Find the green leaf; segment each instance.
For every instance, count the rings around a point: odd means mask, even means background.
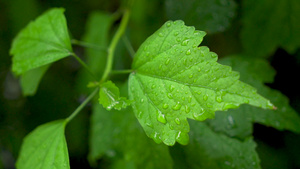
[[[143,130],[136,119],[130,106],[129,107],[120,111],[114,110],[108,111],[98,104],[94,104],[93,106],[91,119],[90,146],[89,160],[93,163],[105,156],[112,160],[113,168],[118,168],[126,166],[129,168],[136,168],[155,169],[160,168],[171,169],[173,164],[172,160],[169,153],[168,147],[162,144],[158,145],[156,144],[145,135]],[[121,87],[121,93],[127,92],[128,88],[126,84]]]
[[[194,121],[191,121],[191,130],[190,134],[191,138],[190,144],[183,148],[189,167],[194,169],[198,168],[213,169],[219,168],[223,169],[242,168],[249,168],[256,169],[261,168],[259,164],[260,162],[258,155],[255,150],[256,145],[252,138],[248,138],[244,141],[240,141],[226,136],[226,135],[216,133],[213,131],[203,123],[198,123]]]
[[[107,110],[111,110],[113,108],[117,110],[122,110],[120,109],[125,108],[130,105],[131,101],[124,97],[120,97],[120,93],[119,89],[113,82],[109,81],[106,82],[102,84],[101,85],[99,93],[99,103],[103,105],[103,107],[107,109]]]
[[[230,23],[235,14],[235,10],[236,6],[235,2],[232,0],[191,0],[187,1],[177,0],[165,0],[165,7],[167,14],[168,18],[173,20],[178,19],[184,20],[187,24],[191,25],[195,25],[196,28],[210,33],[222,32],[223,31],[230,26]]]
[[[249,106],[245,105],[236,110],[229,110],[227,113],[219,112],[216,113],[216,118],[212,120],[207,121],[210,126],[216,131],[225,133],[230,136],[241,138],[246,138],[252,134],[253,127],[253,123],[256,122],[264,125],[273,127],[280,130],[289,130],[295,132],[300,133],[300,118],[296,111],[291,108],[289,104],[288,98],[279,92],[262,84],[265,82],[272,83],[275,73],[273,69],[266,60],[260,59],[253,59],[242,57],[235,56],[233,57],[228,57],[219,61],[222,63],[231,66],[235,70],[239,71],[241,74],[241,80],[242,80],[256,87],[263,96],[267,97],[277,106],[277,110],[264,110]]]
[[[108,43],[109,31],[113,23],[113,19],[112,15],[106,13],[100,12],[96,11],[98,12],[92,12],[89,16],[87,20],[85,31],[85,35],[84,33],[82,40],[87,43],[94,44],[94,46],[99,48],[86,48],[85,51],[86,59],[86,63],[89,67],[92,72],[100,79],[102,74],[103,74],[106,63],[106,59],[107,51],[104,49],[108,48]],[[79,72],[78,81],[79,81],[78,86],[79,90],[86,93],[89,93],[86,88],[87,83],[92,80],[88,74],[89,73],[84,70],[83,70]]]
[[[20,75],[32,69],[40,67],[48,64],[68,56],[72,54],[72,49],[68,33],[67,27],[66,20],[63,14],[64,9],[60,8],[55,8],[46,12],[34,21],[28,24],[26,28],[21,31],[14,40],[10,52],[11,56],[13,54],[12,63],[13,61],[12,70],[16,75]]]
[[[277,47],[282,47],[290,53],[294,53],[300,46],[300,26],[299,20],[300,16],[299,10],[300,10],[300,0],[279,0],[275,3],[271,0],[262,0],[258,2],[250,0],[244,0],[242,6],[243,18],[242,16],[243,26],[241,32],[241,36],[242,44],[246,52],[251,56],[268,56],[274,52]]]
[[[205,33],[201,31],[195,31],[194,27],[186,27],[182,21],[168,21],[157,31],[143,43],[136,53],[132,67],[135,71],[130,75],[129,82],[129,96],[130,100],[136,100],[133,104],[133,109],[137,118],[148,136],[152,138],[158,143],[162,141],[168,145],[174,145],[176,141],[182,144],[187,144],[189,128],[187,118],[203,121],[208,118],[213,118],[215,111],[226,110],[232,108],[236,108],[241,104],[246,103],[255,106],[272,109],[274,107],[268,100],[257,94],[254,88],[238,80],[240,75],[230,69],[232,68],[217,63],[217,55],[207,48],[202,46],[198,47]]]
[[[16,164],[17,168],[22,169],[29,169],[27,168],[36,169],[41,169],[39,168],[47,169],[58,168],[62,169],[66,169],[70,168],[69,164],[69,160],[67,146],[65,138],[64,133],[66,122],[65,120],[59,120],[51,122],[42,125],[36,128],[36,129],[26,136],[23,142],[19,156]]]
[[[37,68],[32,69],[24,73],[21,77],[21,82],[22,92],[24,96],[28,96],[33,95],[36,93],[38,86],[43,76],[50,66],[52,64],[48,64]]]

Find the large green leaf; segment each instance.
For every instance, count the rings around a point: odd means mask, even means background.
[[[151,140],[145,135],[143,130],[138,123],[132,111],[131,107],[117,111],[113,109],[109,112],[97,103],[93,105],[93,113],[91,117],[90,147],[89,159],[93,163],[104,156],[108,157],[113,163],[111,168],[132,168],[143,168],[147,169],[166,168],[172,168],[173,163],[169,153],[168,147],[162,144],[158,145]],[[127,92],[127,85],[121,88],[121,93]]]
[[[203,168],[208,169],[228,169],[237,168],[235,169],[246,168],[256,169],[260,168],[260,161],[258,155],[255,150],[256,145],[252,138],[248,138],[244,141],[240,141],[226,136],[222,134],[216,133],[213,131],[203,123],[198,123],[194,121],[190,121],[191,129],[190,135],[191,137],[191,141],[189,145],[183,148],[186,157],[187,163],[191,169],[199,169]]]
[[[64,133],[66,122],[65,120],[59,120],[51,122],[42,125],[38,127],[28,135],[24,139],[18,159],[16,164],[17,168],[22,169],[29,169],[27,168],[36,169],[54,169],[52,168],[66,169],[70,168],[69,164],[69,160],[67,146],[65,138]]]
[[[63,14],[64,9],[60,8],[55,8],[46,12],[34,21],[28,24],[26,28],[21,31],[14,40],[10,52],[13,56],[12,63],[13,61],[12,70],[16,75],[20,75],[30,70],[53,62],[68,56],[72,54],[72,49],[68,33],[67,27],[66,20]]]
[[[300,47],[300,24],[299,20],[300,16],[300,0],[277,0],[275,4],[273,0],[260,0],[259,2],[251,0],[243,0],[242,6],[243,18],[242,16],[243,28],[241,34],[242,43],[246,52],[252,56],[268,56],[274,52],[277,47],[282,47],[290,53],[294,53],[296,49]]]
[[[231,66],[235,70],[239,71],[241,74],[241,80],[242,80],[256,87],[263,96],[267,97],[277,106],[277,110],[264,110],[253,107],[246,105],[241,106],[238,110],[229,110],[227,113],[219,112],[216,113],[216,118],[207,122],[214,130],[223,132],[230,136],[244,138],[252,134],[252,124],[255,122],[281,130],[289,130],[295,132],[300,133],[300,118],[296,111],[291,108],[289,104],[288,98],[279,92],[262,84],[267,82],[270,83],[272,82],[275,74],[275,72],[271,66],[269,65],[267,61],[260,59],[245,59],[245,57],[234,57],[228,57],[219,61],[222,63]]]
[[[32,69],[24,73],[21,77],[21,83],[22,91],[23,95],[27,96],[32,95],[34,95],[36,92],[39,84],[43,76],[46,72],[50,66],[52,64],[48,64],[37,68]]]
[[[187,1],[179,0],[165,0],[165,4],[167,15],[169,19],[180,19],[185,21],[188,25],[194,25],[198,29],[203,30],[209,33],[213,33],[225,31],[224,30],[229,27],[231,21],[235,14],[235,9],[236,5],[233,0],[191,0]]]
[[[173,145],[177,141],[182,144],[187,144],[189,128],[187,118],[203,121],[208,118],[214,118],[214,112],[220,110],[226,110],[232,108],[236,108],[241,104],[246,103],[255,106],[265,108],[274,108],[270,102],[261,96],[257,94],[254,88],[238,80],[240,75],[236,72],[232,71],[230,67],[217,63],[217,55],[209,50],[207,47],[199,46],[205,34],[204,32],[195,30],[194,27],[186,27],[182,21],[168,21],[142,44],[136,53],[132,67],[135,71],[130,75],[129,82],[129,96],[130,100],[135,100],[133,107],[136,116],[148,136],[152,138],[158,143],[162,141],[168,145]]]

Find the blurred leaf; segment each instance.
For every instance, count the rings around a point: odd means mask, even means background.
[[[66,169],[70,168],[69,163],[68,151],[64,133],[66,122],[65,120],[56,120],[58,121],[53,121],[42,125],[38,127],[33,131],[27,135],[24,139],[18,159],[16,165],[17,168],[22,169],[29,169],[27,168],[36,169],[41,169],[39,168],[47,169],[58,168],[62,169]]]
[[[168,147],[163,144],[159,145],[155,143],[147,137],[134,116],[131,107],[129,107],[120,111],[113,110],[109,111],[105,110],[100,104],[93,104],[93,113],[91,119],[91,127],[89,160],[93,163],[104,156],[114,159],[112,168],[124,168],[125,165],[129,168],[143,168],[147,169],[168,168],[172,168],[172,160],[169,154]],[[121,93],[127,93],[127,84],[121,88]]]
[[[183,148],[185,153],[187,162],[189,164],[189,168],[196,169],[196,168],[203,169],[201,168],[210,169],[230,169],[234,168],[238,169],[243,168],[251,168],[253,169],[260,168],[260,161],[258,155],[255,150],[256,145],[252,138],[247,138],[244,142],[225,136],[226,135],[216,133],[213,131],[203,123],[199,122],[191,121],[190,120],[191,130],[190,134],[191,138],[190,144]]]
[[[107,53],[106,48],[108,48],[108,42],[109,32],[111,27],[113,23],[113,19],[112,15],[106,13],[100,12],[92,12],[89,16],[87,20],[85,31],[85,35],[84,33],[82,40],[87,43],[94,44],[94,46],[99,48],[88,48],[90,47],[85,48],[85,50],[86,62],[92,72],[100,79],[102,74],[103,74],[106,63],[106,57]],[[85,70],[81,70],[79,73],[78,82],[78,87],[80,91],[87,93],[86,85],[87,85],[90,80],[92,80],[89,75]]]
[[[216,118],[212,120],[208,120],[208,124],[213,127],[217,131],[221,131],[231,136],[239,137],[240,138],[244,138],[252,134],[252,123],[256,122],[264,125],[273,127],[280,130],[289,130],[295,132],[300,133],[300,117],[298,116],[296,111],[291,108],[288,102],[288,98],[279,92],[262,84],[265,82],[272,82],[275,74],[275,72],[268,62],[264,60],[260,59],[245,59],[245,57],[228,57],[219,61],[222,63],[231,66],[235,70],[241,72],[241,80],[248,83],[257,88],[259,93],[268,98],[270,98],[271,102],[277,106],[277,110],[263,110],[253,107],[245,105],[236,110],[230,110],[226,113],[222,112],[216,112]]]
[[[236,72],[232,72],[230,67],[222,65],[217,63],[217,55],[209,50],[207,47],[199,46],[205,34],[205,32],[195,30],[194,27],[185,26],[183,21],[168,21],[141,45],[135,56],[132,68],[136,71],[130,74],[129,83],[129,98],[136,101],[132,105],[136,116],[148,136],[158,143],[162,141],[167,145],[174,145],[176,141],[184,145],[188,143],[188,139],[189,125],[186,118],[202,121],[208,118],[214,118],[215,111],[236,108],[245,103],[259,107],[272,109],[273,105],[268,100],[257,94],[254,88],[238,80],[240,75]]]
[[[43,76],[50,66],[52,64],[48,64],[37,68],[32,69],[24,73],[21,77],[21,82],[22,92],[24,96],[28,96],[33,95],[36,93],[38,86]]]
[[[13,64],[12,69],[15,74],[18,75],[24,74],[25,72],[30,70],[53,62],[65,57],[69,56],[72,52],[72,50],[67,28],[66,20],[63,14],[64,9],[60,8],[53,8],[45,13],[29,24],[20,32],[14,40],[10,52],[11,55],[13,55]]]
[[[261,56],[265,57],[270,55],[275,51],[277,47],[282,47],[290,53],[294,53],[296,49],[300,47],[300,24],[299,20],[300,16],[300,0],[279,0],[275,2],[275,4],[273,0],[262,0],[258,2],[250,0],[244,0],[242,4],[242,9],[243,15],[242,20],[243,24],[243,28],[241,32],[241,37],[242,43],[246,52],[251,56]]]
[[[125,108],[130,105],[131,101],[127,100],[128,99],[124,97],[120,97],[120,94],[119,89],[113,82],[109,81],[106,82],[102,84],[101,85],[99,93],[99,103],[103,105],[102,106],[108,110],[110,110],[113,108],[117,110],[122,110],[120,109]]]
[[[235,11],[236,5],[234,0],[191,0],[187,1],[177,0],[165,0],[165,6],[168,18],[174,20],[180,19],[185,21],[189,25],[194,25],[197,29],[207,31],[209,34],[223,31],[230,26],[230,22],[235,15]]]

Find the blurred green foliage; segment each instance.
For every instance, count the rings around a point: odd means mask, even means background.
[[[228,55],[243,53],[242,58],[255,57],[267,59],[263,61],[274,67],[277,73],[273,81],[274,70],[268,70],[269,66],[265,66],[264,69],[256,69],[262,62],[252,62],[244,60],[236,63],[223,60],[229,64],[236,64],[236,70],[241,72],[242,80],[253,82],[251,78],[257,79],[261,84],[252,84],[267,90],[276,89],[282,93],[266,92],[266,97],[272,97],[277,102],[281,112],[292,111],[295,115],[300,112],[299,83],[296,76],[300,71],[300,44],[299,40],[300,24],[297,20],[300,15],[300,0],[281,0],[277,2],[266,0],[256,2],[248,0],[218,0],[212,1],[202,0],[198,2],[191,0],[178,6],[175,0],[150,0],[136,0],[132,6],[132,13],[126,35],[135,52],[143,41],[169,19],[183,19],[189,25],[194,25],[198,29],[203,29],[209,33],[203,43],[222,58],[226,59]],[[84,76],[80,66],[74,58],[66,58],[52,65],[42,79],[37,92],[33,97],[23,97],[18,79],[11,74],[11,57],[8,52],[14,37],[26,24],[51,7],[64,7],[70,33],[72,38],[106,46],[114,33],[118,22],[107,23],[107,28],[99,27],[99,32],[95,31],[95,35],[86,33],[93,16],[97,17],[97,12],[114,14],[125,2],[118,0],[90,0],[86,1],[74,0],[25,0],[0,0],[0,7],[0,164],[0,168],[14,168],[23,137],[37,126],[50,121],[67,117],[80,103],[87,94],[87,90],[81,90],[86,83],[79,84],[80,76]],[[250,140],[242,140],[253,132],[253,137],[257,145],[257,150],[261,163],[262,168],[300,168],[300,156],[299,135],[288,131],[279,131],[260,125],[254,125],[254,129],[250,122],[243,123],[244,128],[239,128],[236,133],[236,126],[232,127],[232,115],[237,112],[225,112],[216,118],[220,123],[214,125],[214,121],[207,121],[208,126],[218,133],[215,137],[236,139],[232,142],[254,142]],[[71,168],[89,168],[87,157],[89,152],[88,148],[89,122],[92,110],[96,108],[89,105],[67,127],[66,132]],[[110,149],[105,157],[100,160],[100,167],[112,167],[119,168],[125,166],[131,169],[133,164],[126,161],[137,155],[131,152],[126,153],[134,144],[119,149],[117,143],[106,143]],[[165,161],[174,162],[173,166],[192,166],[191,159],[183,160],[189,158],[184,152],[193,149],[204,149],[195,143],[189,149],[176,145],[170,148],[172,160],[168,157]],[[117,46],[114,69],[129,69],[132,59],[122,40]],[[288,124],[284,122],[272,124],[254,119],[247,113],[239,112],[237,119],[245,119],[252,122],[265,124],[282,129],[288,129],[297,132],[293,127],[294,123]],[[137,137],[141,139],[148,139],[152,143],[134,122],[134,117],[125,117],[133,124],[131,129],[125,122],[110,127],[122,128],[126,126],[129,132],[143,134]],[[93,51],[85,50],[78,45],[74,45],[74,51],[87,62],[94,63],[89,57]],[[109,120],[117,121],[123,117],[119,113],[107,114]],[[120,137],[129,142],[132,141],[123,134],[115,133],[109,137],[115,140]],[[114,75],[111,80],[124,82],[126,75]],[[107,32],[102,39],[90,39],[100,32]],[[179,13],[173,14],[172,8],[179,8],[183,14]],[[244,68],[250,69],[246,74],[242,72]],[[111,160],[115,160],[114,165],[110,166]],[[145,147],[144,143],[139,143],[138,146]],[[205,10],[201,10],[201,5],[205,6]],[[198,128],[207,128],[204,124]],[[195,137],[195,140],[207,140]],[[232,162],[217,165],[222,166]],[[286,117],[279,117],[285,121]],[[118,155],[111,158],[114,153]],[[198,12],[192,11],[199,8]],[[100,108],[102,113],[106,111]],[[203,133],[211,136],[211,133]],[[212,11],[206,9],[217,9]],[[240,120],[237,124],[241,124]]]

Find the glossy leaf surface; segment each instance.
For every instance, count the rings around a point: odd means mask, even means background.
[[[142,44],[136,54],[134,60],[132,67],[135,71],[130,75],[129,82],[129,98],[134,101],[133,108],[135,114],[148,136],[152,138],[158,143],[162,141],[168,145],[174,145],[176,141],[182,144],[187,144],[189,139],[188,135],[189,129],[187,118],[203,121],[208,118],[214,118],[215,111],[236,108],[245,103],[259,107],[272,109],[274,107],[268,100],[257,94],[254,88],[238,80],[240,75],[236,72],[232,71],[230,67],[217,63],[217,55],[204,46],[199,46],[206,32],[194,30],[196,28],[185,26],[182,21],[168,21]]]
[[[12,71],[17,75],[21,75],[30,70],[51,63],[68,56],[72,54],[72,49],[68,32],[67,27],[66,20],[63,14],[64,9],[60,8],[54,8],[44,13],[34,21],[28,24],[17,36],[14,40],[11,48],[10,53],[13,57],[12,61],[13,61]]]
[[[64,133],[66,122],[65,120],[59,120],[51,122],[42,125],[38,127],[26,136],[23,142],[19,156],[16,164],[17,168],[22,169],[29,169],[27,168],[36,169],[54,169],[52,168],[68,169],[70,168],[69,163],[69,159],[67,146],[65,138]]]

